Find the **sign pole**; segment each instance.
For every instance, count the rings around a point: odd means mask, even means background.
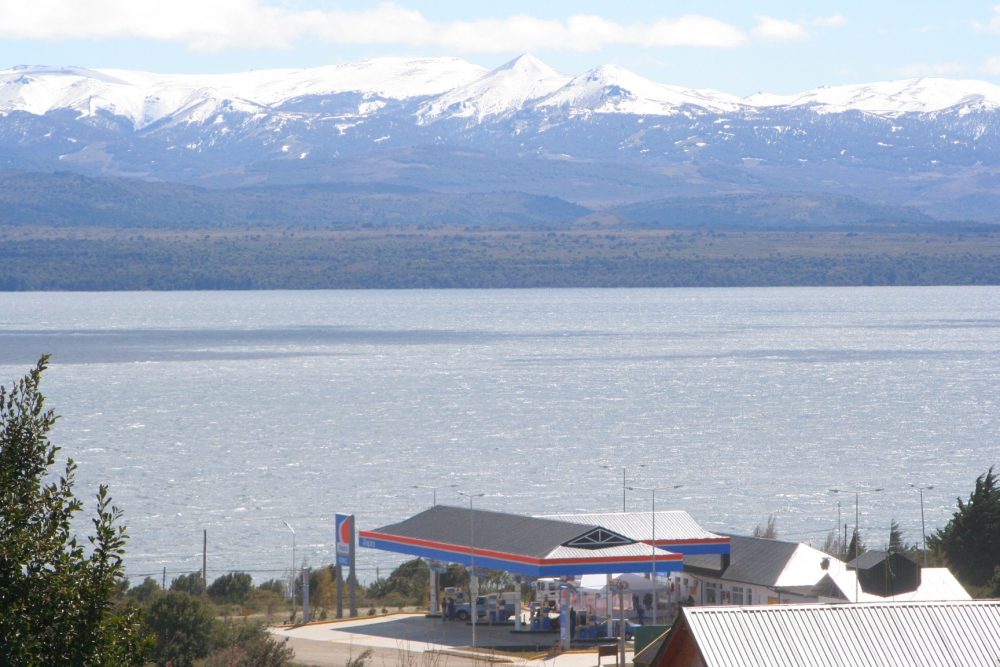
[[[336,580],[336,618],[340,619],[343,618],[343,566],[338,563],[335,568]]]
[[[438,573],[433,569],[429,569],[429,599],[430,615],[432,616],[437,615],[438,604]]]
[[[309,586],[310,572],[311,568],[303,568],[301,573],[302,581],[302,622],[304,624],[309,622],[309,597],[310,599]]]
[[[349,519],[350,542],[349,545],[349,566],[350,570],[349,575],[349,609],[350,617],[357,617],[356,591],[355,532],[355,516],[351,515]]]
[[[620,645],[620,663],[623,667],[626,663],[625,661],[626,647],[625,616],[624,607],[624,582],[619,581],[618,585],[619,607],[619,623]]]

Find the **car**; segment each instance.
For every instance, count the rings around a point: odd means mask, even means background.
[[[471,618],[470,611],[470,603],[466,602],[455,604],[455,617],[461,621],[466,621]],[[485,596],[479,596],[477,599],[477,616],[480,618],[486,616],[486,608],[487,600]]]
[[[596,636],[599,638],[608,638],[608,621],[606,620],[597,625]],[[633,640],[636,626],[627,619],[625,621],[625,636],[626,640]],[[619,637],[619,620],[614,618],[612,628],[612,637]]]

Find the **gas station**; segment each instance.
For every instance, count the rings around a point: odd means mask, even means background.
[[[623,591],[628,585],[614,574],[649,574],[655,588],[655,576],[682,570],[684,554],[720,554],[724,559],[729,552],[729,538],[705,531],[684,512],[630,513],[542,516],[527,516],[443,505],[436,505],[401,522],[372,530],[359,530],[358,546],[420,557],[430,561],[457,563],[470,568],[470,595],[473,606],[478,596],[477,568],[488,568],[526,577],[566,579],[560,586],[559,602],[561,643],[565,651],[571,643],[569,617],[573,580],[581,581],[584,575],[605,575],[609,617],[612,587],[618,592],[621,628],[624,628]],[[432,568],[430,602],[432,615],[439,611],[438,577]],[[523,632],[519,585],[515,587],[514,632]],[[474,646],[477,613],[472,613]],[[623,631],[621,645],[624,652]]]

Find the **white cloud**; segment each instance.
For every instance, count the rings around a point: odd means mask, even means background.
[[[216,51],[228,48],[288,48],[300,37],[311,36],[339,44],[399,44],[413,46],[438,46],[461,52],[503,52],[547,49],[585,51],[613,44],[634,44],[644,46],[689,46],[731,48],[747,43],[745,34],[732,25],[710,17],[689,14],[676,18],[664,18],[655,22],[625,25],[594,15],[574,15],[563,21],[542,19],[522,14],[497,19],[445,22],[428,21],[420,12],[391,2],[360,11],[295,10],[284,6],[267,5],[258,0],[0,0],[0,38],[48,40],[134,37],[187,44],[193,50]]]
[[[757,25],[753,30],[753,34],[760,39],[771,41],[785,41],[806,40],[810,39],[810,35],[802,25],[790,21],[764,16],[757,16]]]
[[[839,14],[835,14],[830,16],[817,18],[811,21],[811,25],[826,27],[838,27],[843,25],[848,21],[845,17]]]
[[[992,7],[993,15],[988,24],[984,24],[977,21],[972,21],[971,24],[975,29],[989,32],[1000,33],[1000,5],[995,5]]]
[[[989,73],[996,74],[1000,74],[1000,56],[992,56],[985,62],[982,69]]]

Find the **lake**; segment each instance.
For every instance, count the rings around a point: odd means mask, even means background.
[[[252,571],[257,581],[282,576],[292,563],[290,524],[295,527],[297,556],[315,566],[332,560],[334,513],[356,513],[359,528],[376,528],[429,507],[435,485],[438,503],[465,504],[457,490],[485,494],[476,507],[522,513],[617,511],[622,508],[622,465],[630,486],[684,486],[657,494],[657,509],[685,509],[709,530],[746,533],[775,513],[780,537],[820,544],[837,522],[838,500],[852,523],[854,498],[831,493],[829,488],[885,488],[876,496],[862,496],[862,537],[870,547],[887,543],[890,520],[898,520],[909,542],[920,536],[920,500],[908,483],[936,486],[924,496],[928,528],[944,526],[959,496],[968,497],[975,478],[1000,461],[996,412],[1000,397],[1000,287],[950,288],[601,289],[444,291],[0,293],[0,383],[10,386],[45,351],[54,355],[42,389],[60,416],[52,439],[79,463],[77,490],[91,512],[96,485],[106,482],[130,525],[127,564],[132,581],[201,569],[202,529],[208,530],[210,579],[231,568]],[[360,579],[369,581],[403,558],[359,549]],[[627,493],[628,510],[649,510],[650,493]]]

